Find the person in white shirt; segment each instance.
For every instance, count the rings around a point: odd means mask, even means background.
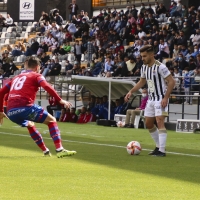
[[[7,14],[6,21],[6,25],[8,26],[12,26],[13,24],[13,19],[9,16],[11,15]]]
[[[45,31],[47,31],[53,27],[49,24],[49,21],[47,21],[45,27]]]
[[[157,54],[156,58],[158,59],[159,58],[162,63],[163,58],[168,58],[169,56],[169,48],[167,43],[163,41],[165,40],[161,39],[160,41],[159,48],[159,52]]]
[[[200,43],[200,29],[198,29],[197,28],[196,33],[192,39],[193,45],[196,46],[194,45],[199,45]]]
[[[86,22],[90,22],[89,21],[88,13],[86,12],[85,11],[83,19],[86,19]]]

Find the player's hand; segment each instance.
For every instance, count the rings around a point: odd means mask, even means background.
[[[131,92],[128,92],[124,99],[126,103],[127,102],[128,102],[132,94]]]
[[[168,99],[167,98],[163,98],[161,102],[162,109],[163,108],[165,108],[166,107],[168,103]]]
[[[4,124],[3,123],[3,119],[4,117],[8,119],[7,115],[3,112],[0,112],[0,125]]]
[[[74,105],[69,102],[62,99],[61,99],[59,103],[64,105],[65,108],[69,108],[74,107],[72,106]]]

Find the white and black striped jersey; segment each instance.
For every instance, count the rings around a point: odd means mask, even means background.
[[[162,100],[163,99],[167,89],[167,84],[166,86],[165,78],[169,76],[171,74],[167,67],[163,64],[156,60],[154,64],[150,67],[147,65],[143,65],[141,68],[141,78],[145,78],[147,82],[148,88],[148,90],[149,100],[158,101]]]

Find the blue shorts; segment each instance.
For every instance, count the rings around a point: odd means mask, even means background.
[[[7,110],[7,115],[10,120],[19,125],[23,127],[26,127],[28,125],[28,121],[36,122],[39,123],[43,123],[48,115],[48,112],[46,111],[41,107],[35,104],[33,106],[27,107],[23,107],[11,109],[8,112]]]

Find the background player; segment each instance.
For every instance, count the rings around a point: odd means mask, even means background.
[[[32,56],[27,62],[27,70],[23,73],[15,77],[4,87],[0,91],[0,120],[6,116],[3,112],[3,103],[4,95],[9,92],[7,104],[7,115],[11,121],[20,125],[27,128],[32,138],[38,146],[43,152],[45,156],[51,156],[49,149],[46,146],[41,135],[34,125],[34,122],[43,123],[47,125],[55,146],[58,158],[72,155],[76,154],[76,151],[68,151],[63,148],[61,139],[60,132],[57,125],[56,119],[41,107],[34,104],[37,92],[40,87],[44,88],[49,94],[66,107],[69,108],[73,105],[72,104],[60,98],[54,89],[48,84],[43,76],[39,74],[40,68],[40,63],[38,59]]]
[[[133,93],[137,91],[147,83],[148,87],[148,101],[146,106],[144,115],[145,115],[146,126],[156,144],[156,148],[151,152],[150,151],[149,155],[162,156],[166,156],[165,149],[166,144],[167,134],[164,122],[165,118],[168,114],[168,101],[175,84],[175,82],[170,72],[167,67],[158,61],[154,57],[154,48],[150,45],[146,45],[140,49],[140,53],[142,58],[143,64],[141,71],[141,76],[140,80],[127,94],[124,101],[128,101],[130,97]],[[158,127],[154,126],[155,118]],[[167,81],[167,86],[166,84]]]

